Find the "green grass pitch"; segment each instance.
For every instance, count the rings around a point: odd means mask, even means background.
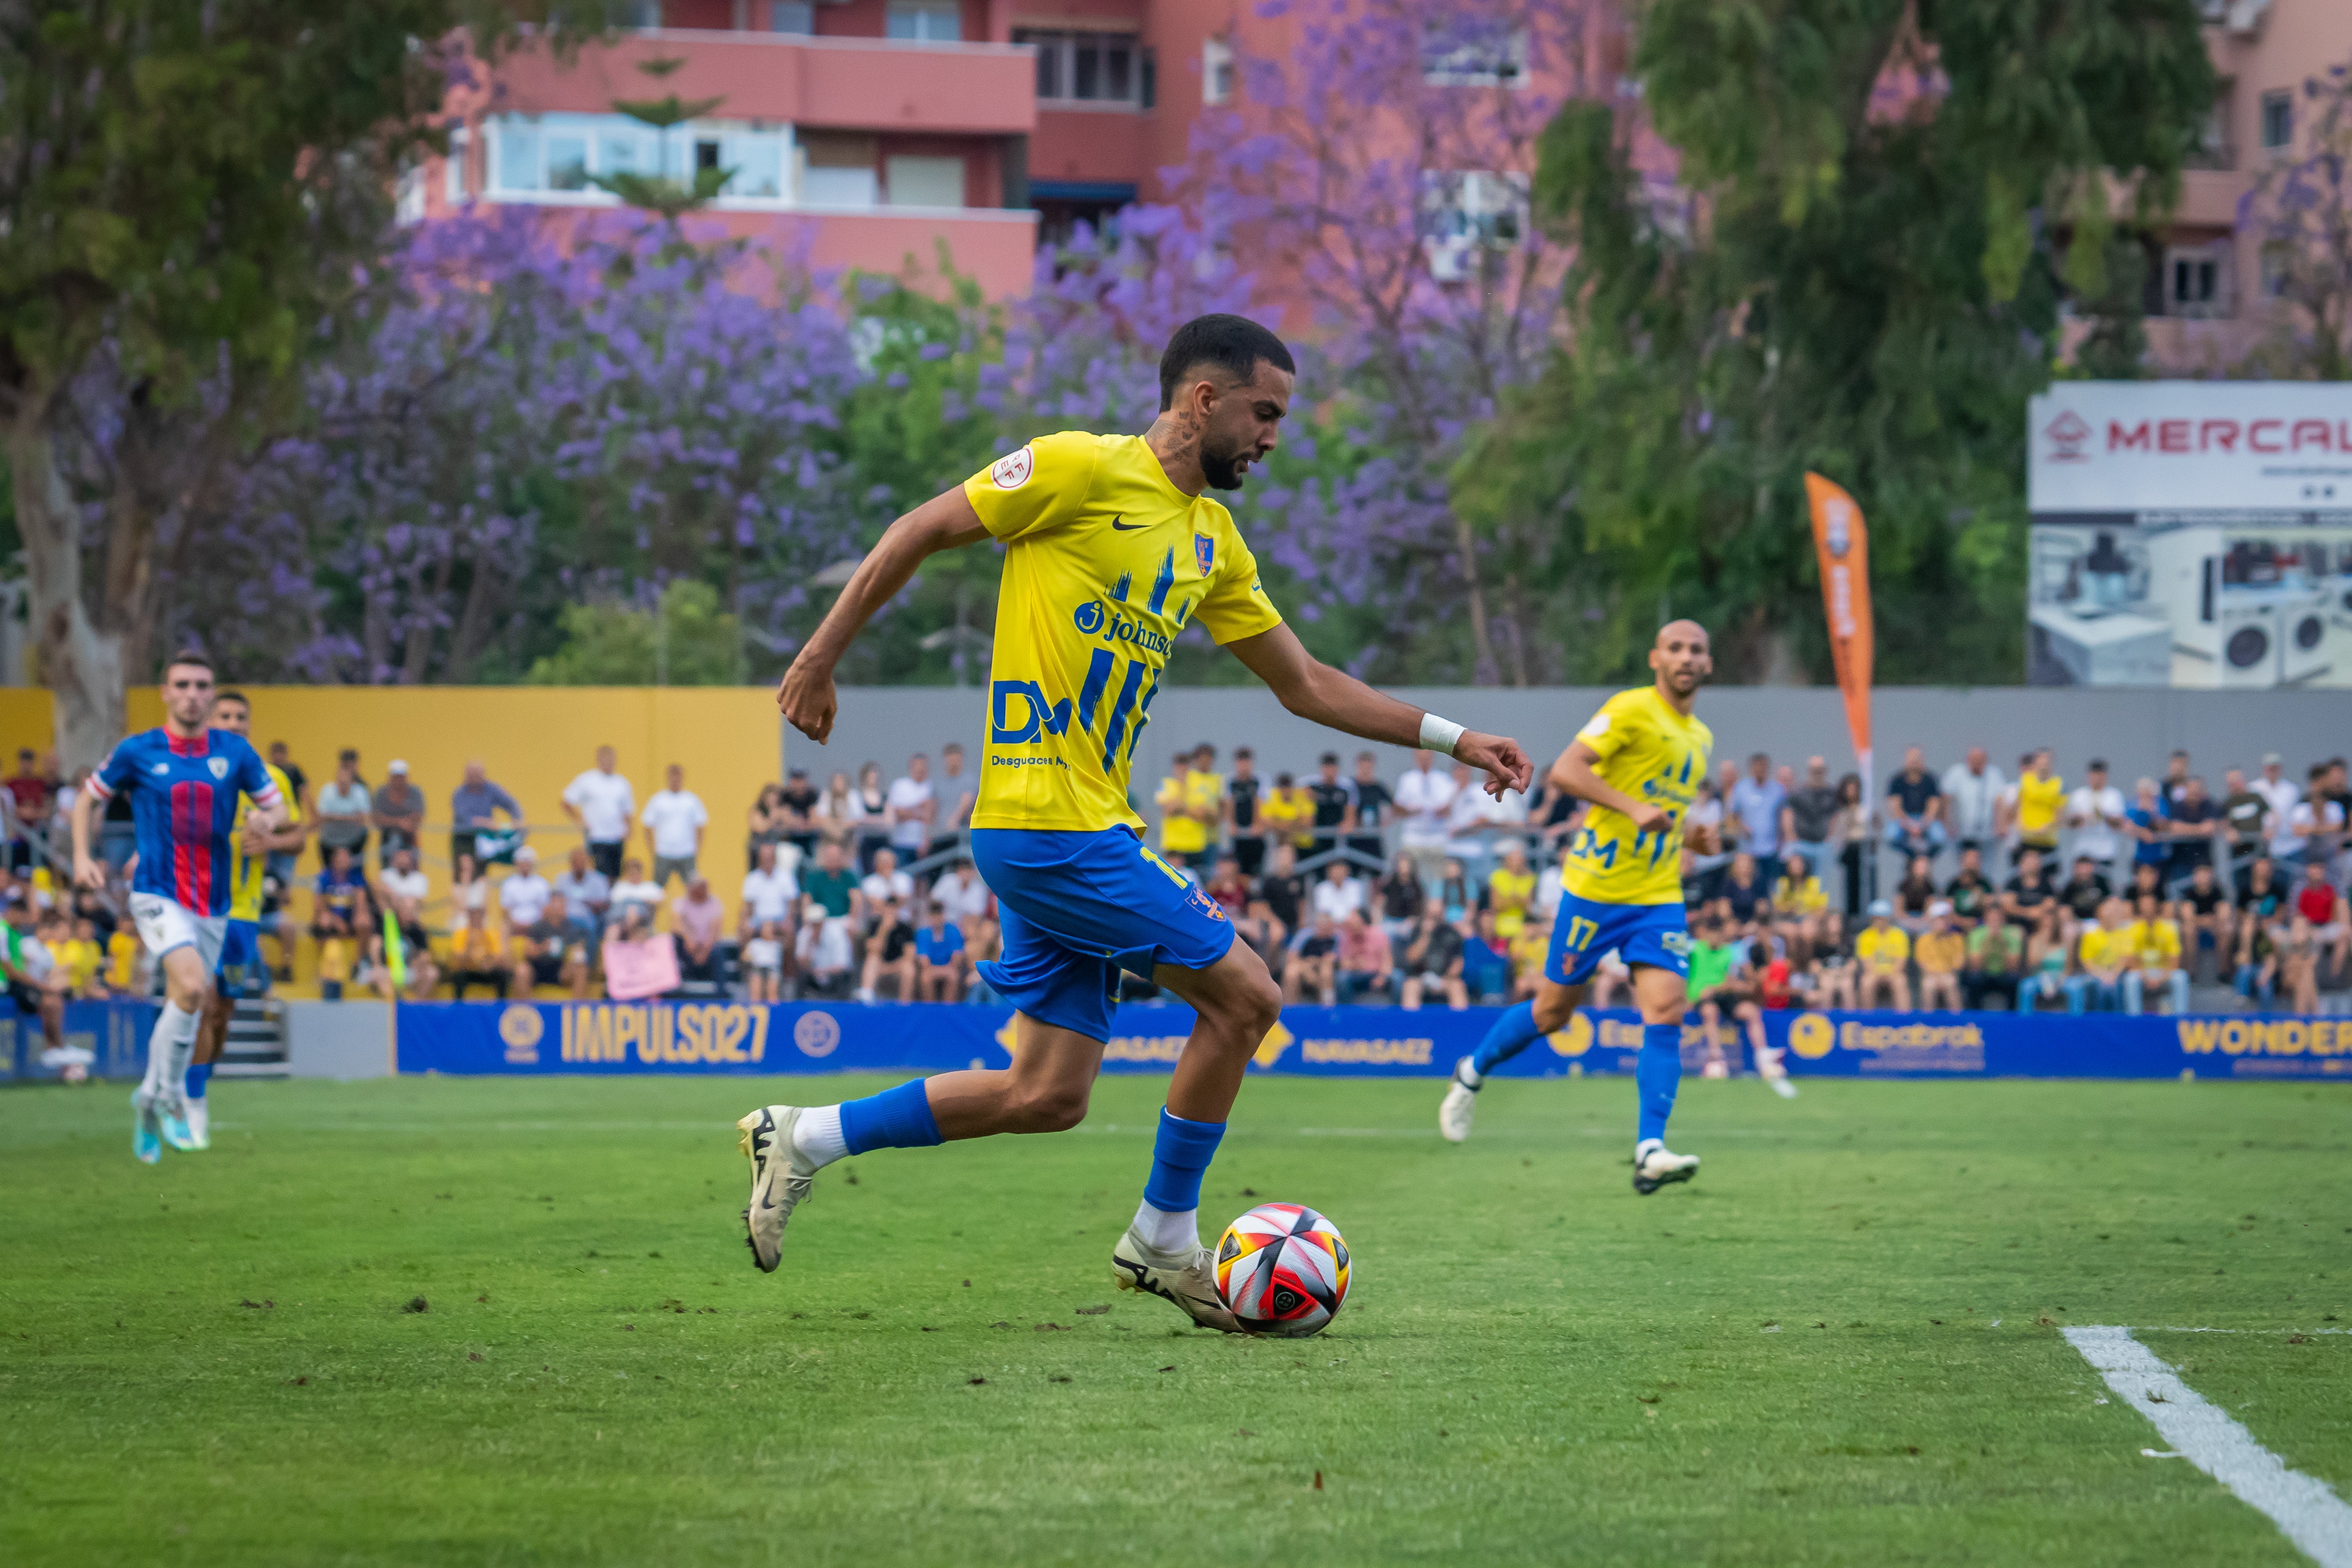
[[[1641,1200],[1627,1181],[1633,1086],[1601,1079],[1496,1083],[1465,1148],[1434,1136],[1437,1082],[1250,1082],[1203,1198],[1213,1226],[1262,1198],[1306,1201],[1330,1213],[1355,1251],[1354,1294],[1331,1331],[1309,1342],[1247,1341],[1191,1331],[1171,1307],[1110,1290],[1106,1258],[1140,1190],[1161,1079],[1107,1078],[1076,1132],[865,1156],[828,1172],[788,1233],[783,1271],[758,1276],[740,1236],[744,1178],[730,1121],[760,1100],[868,1092],[884,1080],[656,1079],[216,1084],[215,1151],[135,1166],[120,1088],[0,1092],[0,1560],[14,1564],[1100,1563],[2290,1563],[2302,1561],[2269,1521],[2161,1447],[2058,1334],[2073,1322],[2263,1331],[2142,1337],[2289,1463],[2352,1495],[2352,1337],[2317,1332],[2352,1320],[2352,1091],[2335,1084],[1809,1082],[1792,1105],[1748,1082],[1685,1081],[1673,1142],[1706,1160],[1696,1183]]]

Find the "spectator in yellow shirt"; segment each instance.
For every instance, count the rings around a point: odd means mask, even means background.
[[[1513,1002],[1534,997],[1541,983],[1551,936],[1551,923],[1539,916],[1528,917],[1523,913],[1518,930],[1507,942],[1514,977],[1511,994]],[[1498,912],[1495,924],[1500,941],[1501,918]]]
[[[1310,830],[1314,813],[1313,798],[1304,788],[1297,785],[1291,773],[1282,772],[1276,776],[1275,786],[1260,806],[1257,816],[1269,834],[1269,844],[1289,841],[1297,851],[1305,851],[1313,843],[1314,836]]]
[[[2123,1010],[2129,1015],[2141,1015],[2147,992],[2160,988],[2168,993],[2175,1016],[2189,1011],[2190,978],[2180,962],[2182,941],[2177,921],[2165,916],[2159,900],[2153,894],[2143,894],[2138,900],[2138,919],[2126,930],[2126,936],[2134,963],[2122,976]]]
[[[1801,966],[1810,962],[1812,949],[1821,942],[1829,903],[1824,889],[1805,856],[1791,853],[1783,863],[1783,874],[1774,888],[1771,899],[1773,916],[1784,941],[1789,944],[1791,966]]]
[[[2069,1013],[2078,1015],[2090,1010],[2116,1011],[2122,1003],[2121,981],[2136,952],[2127,928],[2128,907],[2120,899],[2110,899],[2100,908],[2097,924],[2084,930],[2075,950],[2079,971],[2064,981]]]
[[[95,923],[88,919],[73,922],[71,938],[58,944],[57,956],[59,966],[68,978],[71,994],[78,996],[105,996],[107,988],[100,975],[105,963],[105,951],[99,939]]]
[[[136,971],[144,952],[143,945],[128,924],[119,926],[107,942],[108,959],[105,978],[109,990],[114,992],[130,992],[136,989]]]
[[[1914,946],[1920,974],[1917,1005],[1922,1010],[1959,1010],[1960,1003],[1958,976],[1967,961],[1967,938],[1953,927],[1952,906],[1940,899],[1929,904],[1927,914],[1927,925]]]
[[[1892,921],[1893,905],[1884,899],[1873,901],[1868,908],[1869,922],[1854,938],[1854,959],[1861,974],[1856,1005],[1866,1010],[1877,1005],[1882,990],[1890,997],[1889,1005],[1897,1010],[1908,1010],[1911,1005],[1911,989],[1906,970],[1912,946],[1908,935]]]
[[[1502,847],[1502,862],[1487,877],[1488,903],[1495,914],[1496,934],[1507,941],[1515,941],[1527,922],[1528,910],[1534,897],[1538,878],[1528,861],[1523,846],[1517,840],[1506,840]]]
[[[1181,866],[1193,865],[1205,856],[1219,813],[1221,782],[1213,771],[1214,748],[1203,742],[1195,752],[1171,759],[1171,773],[1160,782],[1155,801],[1161,812],[1162,852]]]
[[[2019,849],[2037,849],[2046,856],[2054,853],[2058,846],[2059,819],[2066,798],[2063,783],[2052,765],[2052,752],[2046,748],[2021,757],[2018,782],[2004,795],[2001,830],[2014,832]]]

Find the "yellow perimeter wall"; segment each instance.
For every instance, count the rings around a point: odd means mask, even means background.
[[[559,857],[577,841],[561,810],[561,791],[579,772],[593,765],[595,746],[609,742],[642,803],[663,785],[663,767],[676,762],[710,812],[706,863],[723,899],[734,897],[730,873],[745,837],[748,813],[761,784],[782,779],[781,719],[769,688],[307,687],[245,686],[254,710],[253,739],[263,748],[282,739],[314,786],[331,778],[341,749],[358,749],[362,776],[380,784],[391,759],[404,759],[427,798],[427,826],[439,829],[449,820],[449,801],[467,761],[476,759],[520,803],[530,824],[564,829],[533,835],[543,858]],[[54,747],[53,700],[46,689],[0,688],[0,772],[12,771],[17,746]],[[130,692],[127,718],[133,731],[161,724],[161,695],[152,687]],[[436,859],[446,848],[427,844]]]

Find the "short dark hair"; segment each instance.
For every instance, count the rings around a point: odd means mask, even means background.
[[[225,701],[233,701],[247,708],[249,712],[251,706],[249,700],[242,691],[235,689],[224,689],[216,690],[214,700],[215,705]]]
[[[352,748],[344,748],[338,753],[338,762],[356,763],[359,760],[359,753],[357,750]]]
[[[182,666],[191,666],[204,668],[209,674],[215,674],[215,666],[206,654],[191,649],[182,649],[167,658],[162,669],[166,675],[172,668]]]
[[[1170,410],[1179,384],[1196,368],[1213,364],[1237,384],[1253,378],[1257,362],[1264,361],[1295,374],[1297,366],[1287,348],[1273,331],[1244,317],[1219,312],[1197,317],[1179,328],[1170,341],[1160,363],[1160,411]]]
[[[1318,759],[1318,765],[1336,765],[1341,761],[1337,752],[1325,752]]]

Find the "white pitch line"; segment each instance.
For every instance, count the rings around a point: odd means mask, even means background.
[[[2120,1398],[2145,1415],[2175,1450],[2272,1520],[2294,1544],[2324,1568],[2352,1568],[2352,1510],[2320,1480],[2290,1468],[2231,1416],[2187,1386],[2171,1368],[2120,1326],[2084,1325],[2064,1328],[2062,1332]]]

